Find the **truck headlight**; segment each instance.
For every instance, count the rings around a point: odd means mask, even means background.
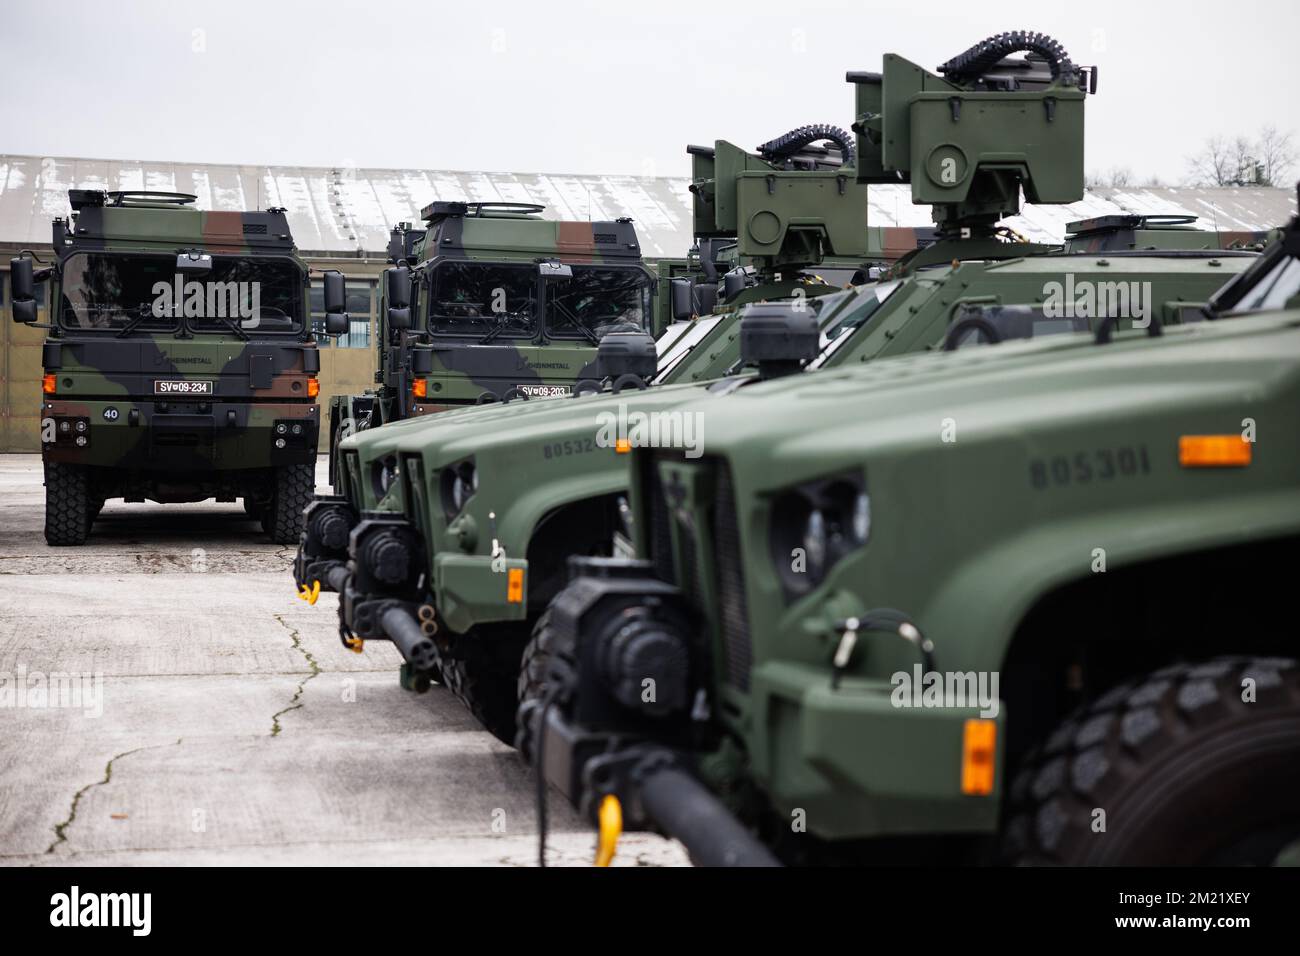
[[[804,483],[778,494],[772,503],[769,539],[773,561],[787,600],[809,593],[821,584],[829,570],[844,556],[865,543],[869,535],[871,522],[870,504],[862,472],[851,471]]]
[[[386,496],[399,475],[397,458],[390,455],[373,462],[371,466],[374,490],[377,498],[382,499]]]
[[[444,468],[441,472],[441,495],[444,511],[449,521],[459,514],[469,499],[478,490],[478,476],[474,459],[470,458]]]

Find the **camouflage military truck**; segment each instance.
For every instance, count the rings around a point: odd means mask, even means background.
[[[1019,336],[1098,323],[1083,313],[1059,320],[1044,314],[1047,286],[1071,274],[1087,282],[1133,282],[1145,289],[1151,322],[1176,322],[1251,260],[1248,256],[1185,255],[1067,259],[1054,255],[1021,256],[1022,244],[947,238],[943,264],[913,268],[904,279],[806,298],[808,316],[821,331],[820,340],[808,344],[768,310],[742,356],[743,309],[724,310],[696,322],[660,354],[655,390],[531,406],[506,422],[504,410],[483,409],[440,419],[438,431],[402,428],[352,445],[358,479],[350,484],[350,500],[319,503],[296,565],[299,587],[330,589],[328,572],[346,577],[347,535],[361,511],[379,509],[415,514],[416,503],[379,494],[364,477],[385,462],[418,461],[425,474],[446,476],[452,495],[419,519],[422,547],[431,567],[429,598],[444,639],[459,634],[485,637],[464,649],[499,643],[504,652],[490,662],[507,668],[517,653],[518,634],[535,620],[563,583],[568,554],[612,554],[626,536],[627,447],[596,441],[604,421],[634,422],[664,415],[701,395],[718,398],[765,376],[797,370],[799,363],[828,368],[911,351],[939,348],[955,328],[958,338]],[[472,708],[496,734],[508,736],[507,693],[491,694],[483,682]],[[699,282],[677,314],[699,311],[701,287],[713,303],[720,282]],[[325,547],[320,532],[326,519],[340,522],[334,549]],[[707,250],[711,211],[706,205],[696,218]],[[534,668],[525,667],[519,677],[521,693],[537,680]],[[953,264],[970,244],[985,258]],[[698,165],[709,153],[696,150],[696,181],[713,177]],[[727,375],[740,375],[700,389],[685,387]],[[748,369],[765,364],[758,376]]]
[[[193,209],[188,194],[70,190],[71,217],[53,223],[54,262],[38,276],[52,283],[51,323],[43,351],[42,441],[46,494],[45,538],[52,545],[83,544],[106,498],[176,502],[243,499],[246,509],[279,544],[298,540],[302,512],[313,493],[319,411],[317,406],[319,357],[307,316],[308,269],[296,252],[284,210],[216,212]],[[33,259],[22,256],[11,261],[13,319],[35,324]]]
[[[626,825],[679,835],[699,862],[929,859],[1080,864],[1272,863],[1300,840],[1300,678],[1285,576],[1300,536],[1300,449],[1294,441],[1300,404],[1300,221],[1211,300],[1195,322],[1115,333],[1113,321],[1089,331],[783,378],[683,408],[706,417],[710,439],[698,459],[669,448],[633,449],[629,462],[637,559],[575,559],[572,582],[550,604],[543,638],[550,656],[544,690],[521,708],[522,746],[546,778],[592,817],[614,800]]]
[[[377,389],[367,395],[335,397],[330,406],[331,479],[337,481],[337,445],[351,433],[401,420],[496,401],[571,394],[576,383],[596,378],[596,348],[602,336],[613,330],[650,331],[656,278],[642,262],[639,243],[631,219],[608,222],[558,222],[541,218],[542,205],[489,202],[435,202],[422,210],[423,230],[401,223],[392,231],[381,294],[379,332],[376,343]]]

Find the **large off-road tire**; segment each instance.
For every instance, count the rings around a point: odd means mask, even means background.
[[[284,465],[276,469],[272,497],[266,512],[262,517],[263,527],[276,544],[296,544],[303,528],[303,512],[313,498],[315,483],[315,468],[313,463]]]
[[[527,637],[518,627],[505,626],[497,628],[475,628],[472,632],[457,639],[451,654],[444,656],[442,663],[442,678],[445,685],[487,730],[500,740],[513,746],[515,737],[517,702],[516,688],[523,646]]]
[[[542,699],[546,688],[546,676],[550,664],[553,633],[550,628],[550,613],[548,608],[537,620],[530,639],[522,653],[516,687],[517,704],[521,704],[529,700]]]
[[[1293,659],[1242,657],[1173,665],[1110,690],[1066,720],[1024,764],[1012,784],[1002,852],[1009,863],[1096,865],[1270,864],[1300,833],[1300,668]]]
[[[88,476],[84,466],[46,461],[44,465],[45,481],[45,519],[44,532],[47,543],[52,546],[68,546],[85,544],[92,520],[92,502],[89,495]]]

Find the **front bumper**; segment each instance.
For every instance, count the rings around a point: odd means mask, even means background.
[[[963,744],[967,721],[982,719],[978,707],[921,707],[896,705],[891,682],[846,677],[837,688],[832,688],[827,668],[773,661],[752,671],[752,772],[778,809],[787,814],[803,808],[809,830],[826,839],[929,833],[989,833],[997,829],[1001,784],[1004,708],[990,719],[997,723],[994,789],[984,796],[962,793]]]
[[[215,470],[245,470],[316,461],[320,411],[315,403],[287,403],[178,400],[105,400],[47,399],[41,405],[42,452],[47,461],[142,471],[185,471],[200,467]]]
[[[443,553],[435,556],[433,563],[433,592],[440,617],[455,631],[463,633],[476,623],[525,620],[526,616],[527,559]]]

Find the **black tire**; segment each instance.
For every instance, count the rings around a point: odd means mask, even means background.
[[[255,520],[260,520],[263,510],[255,498],[250,495],[245,495],[242,500],[243,509],[247,515]]]
[[[263,527],[276,544],[296,544],[303,528],[303,512],[314,496],[315,478],[315,466],[311,463],[282,466],[276,469],[273,494],[267,512],[262,516]]]
[[[553,638],[549,623],[549,607],[537,620],[530,639],[522,653],[516,687],[517,704],[522,704],[526,701],[542,698],[546,687],[546,676],[549,668]]]
[[[1002,854],[1009,863],[1095,865],[1269,864],[1300,832],[1300,692],[1300,666],[1292,659],[1219,658],[1202,664],[1176,664],[1112,689],[1067,719],[1022,766],[1011,787]],[[1244,701],[1247,677],[1254,681],[1255,701]],[[1094,832],[1099,810],[1104,811],[1105,832]]]
[[[73,546],[85,544],[92,520],[91,514],[92,504],[88,490],[88,477],[84,466],[50,462],[44,463],[45,483],[45,515],[44,534],[48,545],[55,546]]]
[[[501,741],[513,746],[515,738],[517,702],[516,688],[522,651],[528,635],[520,635],[518,627],[476,628],[468,634],[458,638],[451,654],[443,656],[441,677],[445,685],[486,729]]]

